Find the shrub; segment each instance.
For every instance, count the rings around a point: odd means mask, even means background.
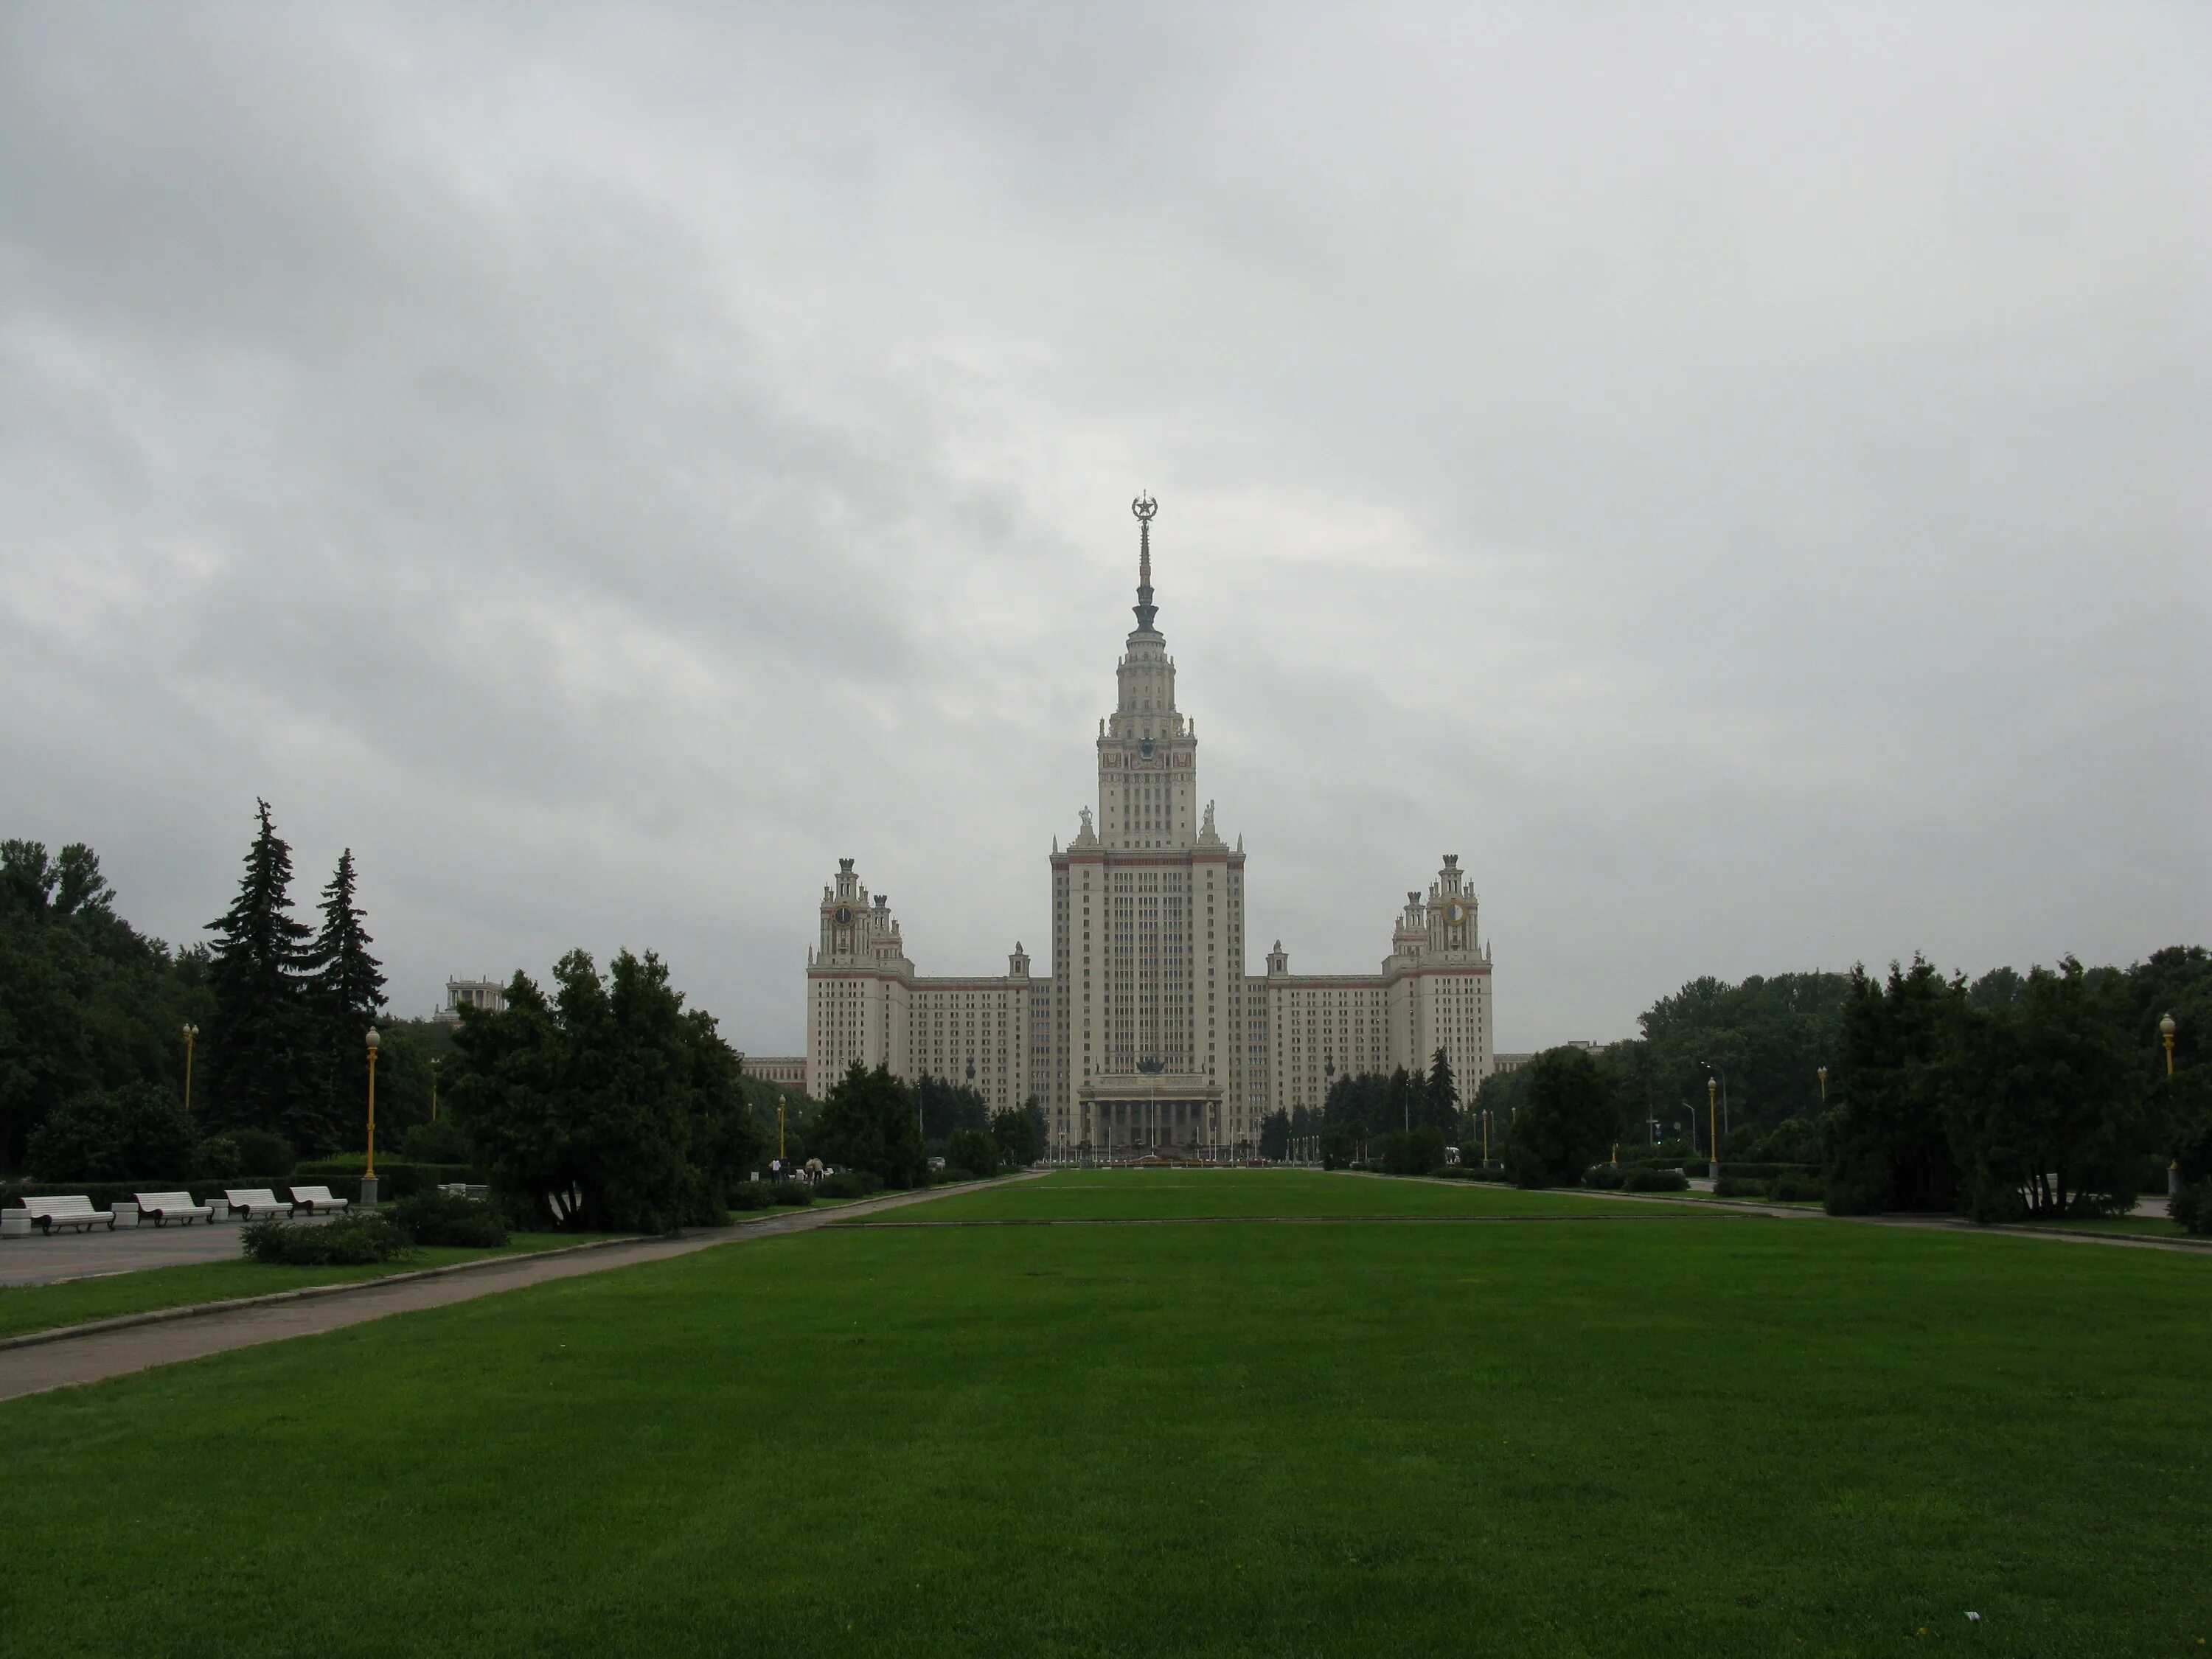
[[[1691,1158],[1684,1160],[1680,1167],[1686,1177],[1703,1178],[1710,1173],[1709,1161],[1701,1158]]]
[[[295,1222],[272,1216],[250,1222],[240,1231],[241,1249],[249,1260],[270,1265],[317,1266],[360,1265],[392,1261],[409,1252],[412,1247],[401,1230],[381,1213],[350,1213],[331,1222]]]
[[[769,1202],[779,1206],[804,1206],[814,1202],[814,1191],[804,1182],[793,1181],[776,1181],[765,1183]]]
[[[227,1133],[211,1136],[200,1142],[192,1161],[196,1178],[215,1182],[234,1182],[238,1176],[247,1167],[240,1148],[233,1136]]]
[[[390,1219],[415,1245],[495,1248],[507,1242],[507,1228],[492,1204],[432,1189],[396,1201],[388,1211]]]
[[[1510,1179],[1505,1165],[1500,1161],[1493,1160],[1486,1163],[1480,1162],[1467,1167],[1469,1171],[1468,1178],[1476,1181],[1496,1183],[1504,1183]]]
[[[1826,1183],[1809,1173],[1790,1172],[1777,1176],[1768,1185],[1768,1194],[1775,1200],[1788,1201],[1816,1201],[1825,1200]]]
[[[758,1182],[746,1182],[734,1186],[728,1195],[727,1208],[733,1212],[750,1212],[769,1209],[772,1204],[768,1183]]]
[[[1598,1164],[1586,1170],[1582,1177],[1583,1184],[1594,1188],[1618,1190],[1624,1187],[1627,1173],[1618,1164]]]
[[[474,1148],[468,1136],[449,1116],[435,1122],[425,1121],[410,1126],[403,1135],[399,1146],[406,1161],[466,1166],[474,1161]]]
[[[1630,1170],[1623,1183],[1626,1190],[1640,1193],[1686,1191],[1688,1188],[1688,1179],[1679,1170],[1646,1166]]]
[[[813,1190],[817,1198],[852,1199],[864,1198],[883,1189],[880,1178],[867,1171],[842,1171],[824,1177],[817,1183]]]
[[[297,1156],[290,1144],[279,1135],[260,1128],[240,1128],[226,1132],[239,1151],[238,1170],[270,1172],[276,1180],[289,1176],[297,1164]]]
[[[26,1150],[27,1165],[46,1181],[119,1181],[145,1170],[185,1171],[194,1167],[200,1139],[197,1124],[170,1089],[143,1082],[77,1095],[54,1109],[30,1134]]]
[[[1724,1173],[1716,1180],[1712,1190],[1715,1196],[1723,1198],[1760,1198],[1767,1195],[1765,1184],[1759,1181]]]
[[[956,1129],[948,1139],[946,1158],[948,1166],[971,1171],[986,1177],[995,1174],[998,1162],[998,1145],[987,1132],[975,1129]]]
[[[2199,1237],[2212,1237],[2212,1178],[2187,1185],[2169,1200],[2169,1213],[2176,1224],[2192,1235]]]

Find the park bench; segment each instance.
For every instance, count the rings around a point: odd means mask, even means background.
[[[225,1199],[232,1212],[248,1221],[267,1216],[282,1214],[288,1217],[293,1212],[294,1206],[290,1201],[278,1199],[270,1189],[225,1189]]]
[[[445,1182],[439,1185],[438,1190],[442,1193],[476,1200],[489,1200],[489,1188],[488,1184],[460,1182]]]
[[[213,1213],[211,1206],[197,1203],[187,1191],[162,1193],[141,1193],[135,1194],[142,1218],[151,1218],[158,1228],[173,1219],[187,1225],[195,1219],[211,1221]]]
[[[113,1230],[113,1212],[94,1210],[88,1195],[27,1197],[23,1202],[33,1224],[50,1235],[58,1225],[86,1231],[97,1225]]]
[[[295,1184],[289,1189],[295,1206],[311,1214],[330,1212],[344,1210],[350,1200],[334,1197],[326,1185],[318,1186],[302,1186]]]

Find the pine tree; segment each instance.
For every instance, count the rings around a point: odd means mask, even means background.
[[[1459,1094],[1445,1049],[1440,1046],[1435,1050],[1425,1088],[1426,1123],[1450,1135],[1458,1125]]]
[[[318,1078],[323,1133],[343,1145],[357,1111],[354,1102],[365,1097],[365,1036],[386,1003],[380,964],[367,950],[373,941],[362,927],[363,914],[355,904],[356,870],[349,848],[346,848],[320,898],[321,927],[307,951],[303,963],[307,1006],[311,1028],[310,1062]]]
[[[258,800],[258,828],[235,902],[210,927],[216,937],[209,975],[215,1003],[204,1044],[204,1115],[218,1127],[255,1127],[284,1134],[304,1151],[325,1151],[331,1143],[326,1128],[312,1135],[299,1133],[322,1115],[315,1101],[301,976],[302,951],[309,930],[289,914],[290,849],[274,831],[268,803]]]

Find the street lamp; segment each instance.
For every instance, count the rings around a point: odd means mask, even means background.
[[[2169,1011],[2160,1019],[2158,1028],[2162,1040],[2165,1054],[2166,1074],[2170,1083],[2174,1073],[2174,1045],[2176,1022]],[[2168,1172],[2169,1200],[2179,1198],[2182,1190],[2182,1182],[2178,1158],[2170,1162]]]
[[[1718,1141],[1717,1122],[1718,1119],[1717,1095],[1719,1085],[1717,1080],[1709,1074],[1710,1154],[1709,1158],[1710,1173],[1717,1184],[1719,1178]]]
[[[432,1073],[432,1094],[430,1121],[434,1124],[438,1119],[439,1100],[439,1069],[441,1064],[441,1057],[433,1056],[430,1060]]]
[[[362,1201],[365,1206],[374,1207],[377,1201],[377,1185],[374,1164],[374,1139],[375,1073],[380,1037],[375,1028],[372,1027],[367,1032],[366,1041],[368,1067],[368,1127],[365,1168],[362,1190]]]
[[[1820,1097],[1822,1107],[1825,1111],[1827,1096],[1827,1085],[1829,1068],[1824,1065],[1817,1068]]]
[[[186,1049],[186,1062],[185,1073],[184,1106],[188,1115],[191,1108],[192,1065],[195,1041],[199,1030],[194,1024],[185,1023],[181,1029]],[[2168,1036],[2169,1072],[2171,1069],[2171,1035]],[[2167,1024],[2171,1028],[2170,1016]]]

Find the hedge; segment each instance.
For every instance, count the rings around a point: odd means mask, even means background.
[[[1756,1162],[1724,1158],[1721,1160],[1724,1177],[1756,1181],[1771,1180],[1781,1176],[1789,1175],[1820,1179],[1822,1172],[1819,1166],[1792,1163]]]
[[[468,1165],[426,1164],[380,1159],[377,1169],[380,1202],[434,1190],[441,1184],[469,1182],[472,1172]],[[361,1161],[350,1158],[300,1164],[284,1184],[326,1185],[334,1196],[358,1200],[362,1174]]]

